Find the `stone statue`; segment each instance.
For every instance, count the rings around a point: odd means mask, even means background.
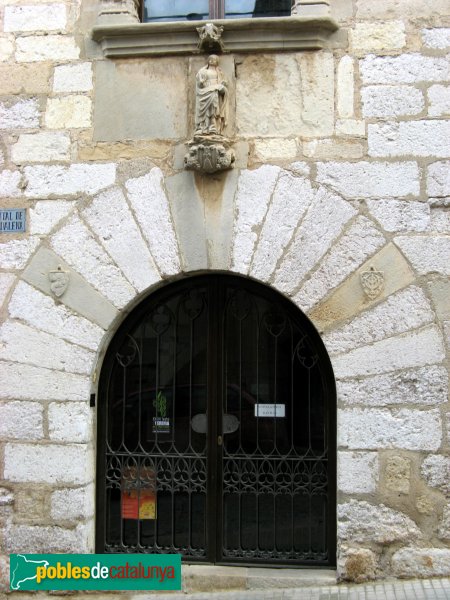
[[[184,158],[185,169],[194,170],[205,174],[209,174],[233,168],[235,160],[234,152],[230,147],[230,140],[223,135],[224,130],[227,124],[228,108],[228,82],[223,72],[219,67],[219,59],[217,55],[213,54],[208,57],[207,64],[199,70],[196,77],[195,131],[193,139],[186,143],[189,149]]]
[[[218,56],[214,55],[209,55],[207,64],[199,70],[196,76],[196,101],[195,124],[195,136],[199,135],[222,134],[227,122],[228,95],[227,82],[223,72],[218,66],[219,62]]]

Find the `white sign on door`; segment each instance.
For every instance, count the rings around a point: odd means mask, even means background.
[[[255,416],[258,417],[281,417],[281,418],[285,417],[285,404],[256,404],[254,408],[255,408]]]

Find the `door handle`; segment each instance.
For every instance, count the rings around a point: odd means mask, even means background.
[[[219,435],[217,439],[217,442],[218,446],[222,446],[223,442],[223,439],[221,435]]]

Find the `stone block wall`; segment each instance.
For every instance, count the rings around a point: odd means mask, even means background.
[[[9,552],[92,552],[94,548],[95,410],[89,407],[89,395],[95,393],[103,352],[124,315],[157,285],[190,272],[221,270],[244,274],[279,290],[306,312],[323,336],[333,364],[338,392],[338,577],[358,581],[372,578],[450,575],[450,409],[448,393],[450,338],[450,10],[447,0],[332,0],[332,10],[341,27],[322,51],[237,54],[222,57],[235,97],[230,132],[237,155],[235,170],[207,177],[184,171],[182,159],[192,130],[193,73],[204,62],[200,56],[106,59],[89,35],[97,8],[86,0],[61,3],[4,0],[0,9],[0,208],[26,208],[27,233],[0,235],[0,525],[1,569]],[[383,278],[377,296],[366,295],[360,275],[373,270]],[[52,288],[51,273],[68,275],[68,287],[59,297]]]

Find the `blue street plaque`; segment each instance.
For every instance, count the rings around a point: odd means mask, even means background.
[[[22,233],[26,231],[26,209],[0,209],[0,233]]]

